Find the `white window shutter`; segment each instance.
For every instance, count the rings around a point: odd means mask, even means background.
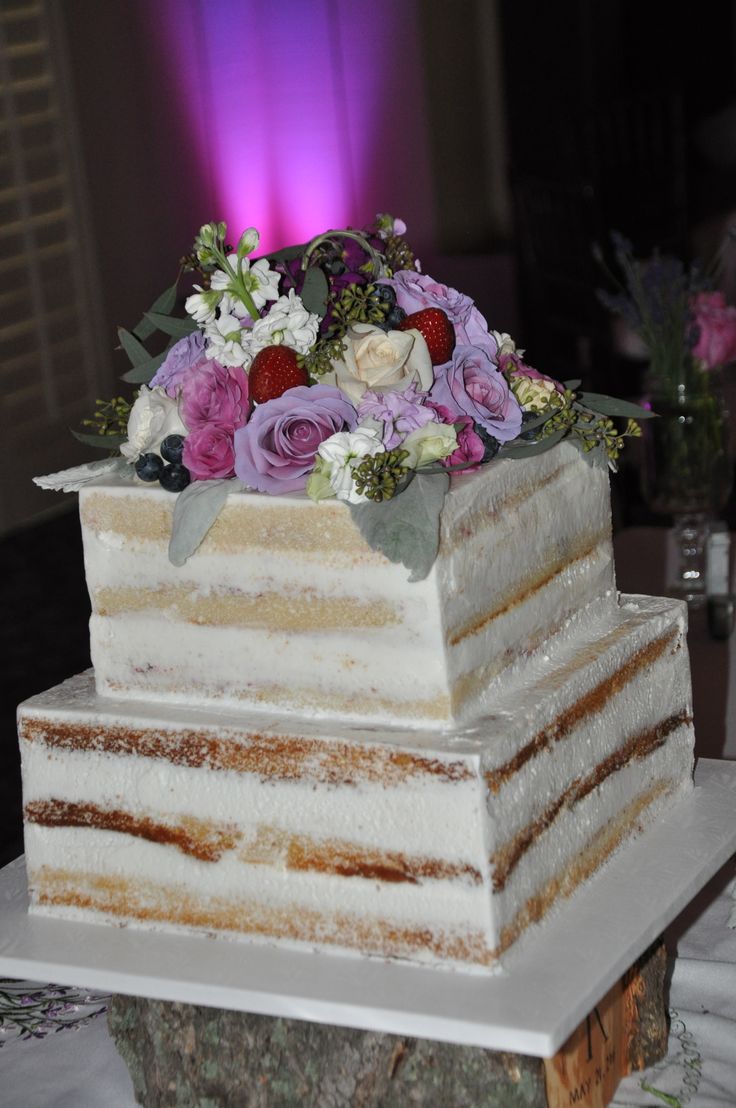
[[[30,478],[85,458],[85,450],[76,444],[68,430],[93,411],[95,399],[111,392],[110,358],[100,339],[95,256],[87,223],[81,160],[62,36],[53,0],[2,0],[0,7],[0,530],[4,531],[49,508],[49,501],[38,496]]]

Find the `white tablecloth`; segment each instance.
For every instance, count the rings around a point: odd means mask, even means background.
[[[732,860],[669,930],[668,939],[677,953],[670,988],[672,1021],[667,1059],[645,1072],[625,1079],[612,1103],[620,1108],[660,1108],[664,1104],[676,1108],[736,1108],[736,858]],[[34,998],[34,986],[26,985],[9,999],[0,986],[0,1012],[6,1015],[0,1034],[0,1104],[8,1108],[132,1108],[136,1104],[129,1075],[107,1031],[103,997],[86,1004],[69,1003],[78,999],[65,990],[62,996],[50,996],[50,986],[35,986],[44,996]],[[13,1013],[22,1020],[30,1010],[36,1034],[23,1033]]]

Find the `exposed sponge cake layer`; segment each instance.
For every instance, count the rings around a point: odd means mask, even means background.
[[[553,662],[540,653],[499,689],[494,712],[469,728],[446,732],[388,730],[251,713],[218,713],[100,698],[87,674],[28,702],[20,711],[28,866],[34,912],[220,931],[242,937],[487,970],[522,933],[591,874],[623,840],[690,787],[693,741],[682,606],[670,601],[626,597],[592,628],[583,623],[560,644]]]
[[[194,558],[177,569],[166,556],[174,499],[162,490],[107,482],[87,487],[80,494],[87,577],[92,602],[91,643],[98,691],[107,695],[199,705],[207,701],[224,708],[276,710],[379,723],[441,728],[470,720],[494,702],[499,677],[576,620],[592,620],[615,604],[606,472],[582,459],[574,447],[564,444],[532,460],[495,463],[453,485],[443,508],[439,557],[426,580],[407,585],[407,570],[369,549],[345,505],[332,500],[314,504],[304,498],[233,494]]]

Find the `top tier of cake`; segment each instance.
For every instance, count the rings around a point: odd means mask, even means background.
[[[566,443],[527,461],[500,461],[454,481],[442,512],[440,552],[426,580],[408,584],[407,570],[373,551],[360,536],[344,503],[234,492],[197,553],[178,569],[167,557],[174,497],[162,490],[109,481],[87,486],[80,493],[87,579],[92,603],[91,644],[98,693],[120,697],[295,712],[381,724],[439,728],[468,722],[490,709],[497,680],[509,666],[518,666],[551,636],[615,604],[607,471],[584,460],[575,448]]]

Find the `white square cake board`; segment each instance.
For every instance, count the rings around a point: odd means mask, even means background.
[[[20,858],[0,872],[0,974],[164,1000],[184,1002],[445,1041],[544,1057],[552,1056],[591,1009],[736,850],[736,762],[701,760],[696,768],[694,792],[607,862],[600,872],[512,950],[502,973],[491,976],[428,968],[373,959],[280,949],[265,944],[79,923],[29,916],[24,861]]]

